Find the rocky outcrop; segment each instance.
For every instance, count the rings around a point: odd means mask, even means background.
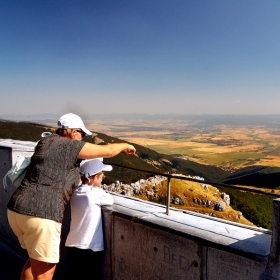
[[[167,177],[159,175],[145,179],[141,179],[133,183],[129,184],[125,184],[121,182],[117,181],[110,185],[103,184],[102,187],[103,189],[127,196],[133,196],[144,195],[148,200],[161,198],[159,196],[159,191],[162,186],[163,182],[167,180]],[[215,189],[214,198],[212,198],[207,195],[200,195],[200,197],[196,197],[192,198],[192,202],[198,205],[199,207],[204,206],[208,208],[211,208],[217,211],[225,211],[226,207],[230,205],[230,196],[223,192],[221,194],[218,189]],[[185,205],[186,195],[175,194],[170,198],[170,202],[176,205]],[[204,193],[209,191],[209,186],[204,183],[199,184],[204,189]],[[198,176],[191,177],[190,176],[186,176],[203,181],[205,179]],[[177,176],[183,176],[185,175],[179,174],[171,174]],[[242,218],[242,213],[238,217]]]
[[[181,196],[175,196],[172,200],[172,202],[176,205],[184,205],[185,201],[184,200]]]
[[[214,206],[214,209],[217,211],[224,211],[226,207],[226,203],[223,201],[217,201]]]
[[[147,198],[155,197],[156,198],[158,197],[158,193],[159,189],[160,186],[163,181],[167,180],[167,178],[163,176],[156,175],[156,176],[148,178],[149,179],[141,179],[129,185],[118,181],[110,185],[103,184],[102,187],[103,189],[117,193],[124,195],[131,196],[145,194]]]
[[[221,197],[224,201],[225,200],[226,203],[229,207],[230,203],[230,196],[227,194],[223,192],[221,193]]]

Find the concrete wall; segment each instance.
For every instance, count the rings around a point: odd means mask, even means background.
[[[105,237],[104,268],[104,279],[152,279],[170,280],[183,279],[227,280],[270,279],[280,279],[279,252],[279,207],[280,203],[278,199],[274,200],[274,225],[272,231],[263,229],[245,226],[192,212],[171,209],[169,215],[165,215],[165,207],[136,199],[116,195],[116,203],[112,206],[103,208],[103,220]],[[4,190],[2,184],[2,177],[12,165],[13,155],[16,151],[6,147],[0,148],[0,239],[26,258],[25,254],[19,247],[18,242],[9,227],[6,214],[6,205],[14,189],[13,185],[9,185],[8,189]],[[63,279],[65,267],[65,252],[64,243],[69,228],[70,214],[69,208],[67,208],[63,225],[61,248],[61,260],[54,279]]]
[[[116,197],[116,204],[112,207],[106,207],[103,211],[108,244],[107,253],[110,262],[107,267],[111,267],[110,272],[106,279],[209,279],[213,280],[222,279],[231,280],[266,279],[280,279],[279,262],[274,263],[270,261],[271,234],[267,231],[256,231],[252,228],[241,228],[237,225],[225,223],[217,219],[209,220],[201,215],[196,216],[191,213],[185,213],[175,210],[171,210],[170,217],[164,217],[164,208],[134,200],[127,202],[127,198]],[[226,237],[219,225],[230,232]],[[201,224],[201,220],[205,219],[205,228]],[[213,224],[210,231],[207,224]],[[146,210],[139,210],[139,206]],[[178,216],[182,216],[178,222]]]

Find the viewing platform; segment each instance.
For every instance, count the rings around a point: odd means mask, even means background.
[[[279,243],[280,221],[279,217],[280,199],[273,199],[274,214],[272,230],[244,225],[189,211],[170,208],[167,215],[165,206],[134,198],[111,193],[116,197],[115,205],[102,207],[105,240],[104,263],[103,274],[105,279],[163,279],[170,279],[235,280],[266,279],[273,280],[280,279],[279,250]],[[1,241],[22,258],[25,256],[19,246],[16,238],[9,227],[6,215],[6,204],[14,189],[10,183],[7,190],[3,189],[1,179],[0,190],[0,202],[1,212],[0,233]],[[22,152],[33,152],[25,150],[21,151],[19,146],[3,147],[0,142],[0,179],[9,170],[13,163],[14,154]],[[69,208],[67,208],[62,232],[61,257],[54,279],[63,280],[65,268],[65,251],[64,244],[69,228],[70,215]]]

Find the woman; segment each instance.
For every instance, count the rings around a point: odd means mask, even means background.
[[[92,133],[85,127],[81,118],[75,114],[69,113],[64,115],[59,119],[56,133],[41,139],[36,147],[25,177],[20,186],[13,194],[8,204],[8,219],[11,227],[18,238],[22,248],[27,250],[29,257],[23,269],[21,276],[21,280],[41,279],[43,280],[52,279],[57,264],[59,260],[59,251],[61,228],[65,207],[71,196],[73,191],[79,185],[79,164],[82,159],[89,159],[101,157],[107,158],[115,156],[123,151],[129,154],[135,154],[135,149],[132,145],[125,143],[120,143],[104,145],[98,145],[87,143],[81,140],[86,134],[91,135]]]

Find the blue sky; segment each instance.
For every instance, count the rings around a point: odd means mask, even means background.
[[[63,114],[70,111],[78,114],[101,113],[189,114],[278,114],[280,101],[280,1],[276,0],[167,0],[107,0],[90,1],[56,0],[50,1],[2,0],[0,4],[0,90],[1,96],[0,115],[22,113],[28,114],[49,113]]]

